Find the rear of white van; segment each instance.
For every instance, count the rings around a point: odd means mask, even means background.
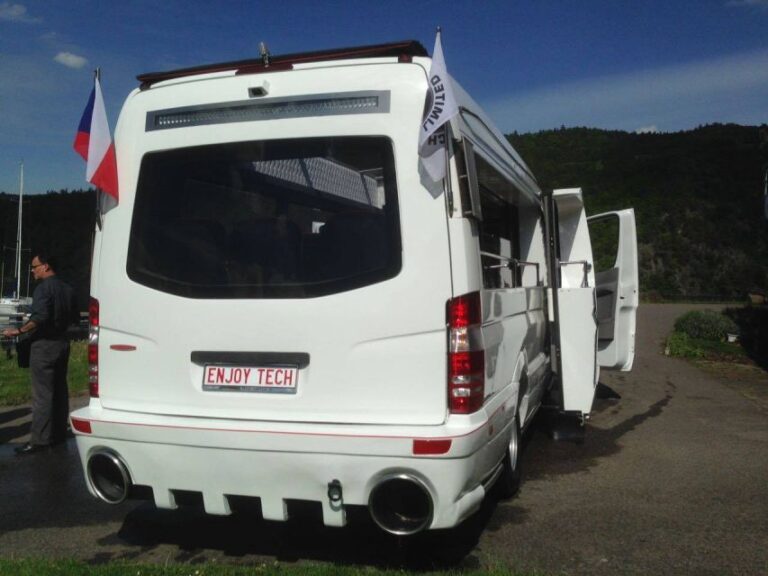
[[[358,63],[251,76],[222,73],[171,80],[133,93],[124,106],[116,132],[121,201],[107,210],[95,244],[92,284],[92,402],[71,416],[91,493],[109,502],[122,501],[133,485],[150,486],[157,506],[174,509],[181,493],[198,493],[208,513],[229,514],[238,498],[258,498],[264,518],[285,520],[290,499],[321,501],[326,525],[343,525],[346,505],[371,505],[374,520],[396,534],[452,526],[476,508],[482,498],[490,442],[503,445],[504,437],[488,416],[500,407],[488,406],[470,415],[454,415],[448,410],[446,304],[453,298],[445,195],[428,193],[419,175],[416,145],[427,82],[424,66],[412,63]]]

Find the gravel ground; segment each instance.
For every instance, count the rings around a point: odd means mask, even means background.
[[[287,523],[262,522],[250,516],[210,517],[193,510],[157,511],[150,504],[131,502],[112,507],[96,502],[87,494],[73,441],[47,455],[19,459],[13,457],[13,445],[26,439],[29,423],[29,407],[0,410],[0,556],[74,557],[88,561],[190,562],[213,561],[254,564],[278,561],[286,563],[314,561],[387,567],[430,568],[434,567],[479,568],[501,565],[548,574],[768,574],[768,386],[764,371],[745,372],[739,366],[703,370],[684,361],[662,356],[663,341],[675,318],[693,305],[641,305],[638,321],[637,357],[632,373],[604,373],[599,397],[583,443],[553,442],[543,417],[529,433],[523,457],[524,484],[518,497],[504,502],[490,497],[480,512],[457,531],[429,533],[406,542],[379,533],[364,517],[344,529],[324,529],[310,507],[295,506]]]

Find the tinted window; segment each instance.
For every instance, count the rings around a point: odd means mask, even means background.
[[[480,195],[483,219],[479,226],[480,250],[486,254],[482,255],[483,273],[483,284],[485,288],[508,288],[518,286],[519,282],[516,268],[507,266],[511,258],[519,259],[519,248],[517,224],[518,219],[516,207],[508,203],[481,185],[480,190]],[[492,254],[498,257],[484,255]]]
[[[618,251],[619,227],[619,219],[617,215],[612,215],[588,222],[588,225],[594,261],[595,272],[600,272],[614,268]]]
[[[143,158],[136,195],[127,266],[130,279],[161,291],[196,298],[303,298],[344,291],[381,281],[398,274],[401,260],[394,171],[391,141],[380,137],[349,137],[251,142],[179,149],[148,154]]]
[[[479,227],[480,250],[484,253],[482,257],[483,273],[483,287],[488,289],[499,288],[508,288],[520,286],[520,271],[515,265],[509,266],[510,259],[519,259],[520,255],[518,207],[509,200],[518,198],[518,194],[500,174],[481,158],[476,155],[477,181],[482,217]]]

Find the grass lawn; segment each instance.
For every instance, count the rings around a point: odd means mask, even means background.
[[[31,400],[30,371],[18,367],[16,357],[8,359],[4,352],[0,352],[0,406],[12,406],[26,403]],[[68,383],[71,396],[78,395],[88,391],[87,341],[72,341],[68,371]]]
[[[722,342],[690,337],[683,333],[675,331],[668,337],[666,350],[669,355],[694,359],[708,360],[714,362],[730,362],[750,364],[751,362],[747,353],[739,343]]]
[[[245,565],[240,566],[211,563],[188,565],[158,565],[115,563],[93,565],[69,560],[52,561],[48,560],[10,560],[0,559],[0,575],[37,576],[71,576],[83,574],[94,576],[246,576],[254,575],[265,576],[408,576],[413,573],[422,576],[460,574],[464,576],[515,576],[529,573],[514,572],[502,567],[481,571],[453,571],[411,572],[404,570],[385,570],[367,567],[338,566],[330,564],[326,565],[286,565],[277,563]]]

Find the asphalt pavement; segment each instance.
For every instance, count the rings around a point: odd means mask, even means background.
[[[266,522],[249,513],[228,517],[207,516],[194,508],[169,511],[156,510],[150,503],[133,501],[110,507],[93,499],[87,492],[73,440],[43,455],[15,458],[12,448],[28,438],[30,407],[0,409],[0,557],[76,558],[97,564],[116,560],[144,562],[195,562],[212,561],[254,565],[263,563],[326,562],[394,568],[430,569],[443,566],[474,569],[501,565],[548,574],[713,574],[768,575],[768,387],[743,382],[738,369],[726,378],[711,376],[686,362],[663,355],[663,341],[675,318],[691,305],[643,305],[639,312],[637,354],[632,373],[603,373],[599,395],[583,443],[553,441],[546,418],[540,418],[527,436],[523,457],[524,479],[520,495],[510,500],[487,499],[481,511],[458,530],[431,532],[406,541],[381,534],[359,510],[352,514],[352,524],[339,530],[323,527],[312,504],[290,503],[288,523]],[[87,399],[73,399],[73,407]]]

